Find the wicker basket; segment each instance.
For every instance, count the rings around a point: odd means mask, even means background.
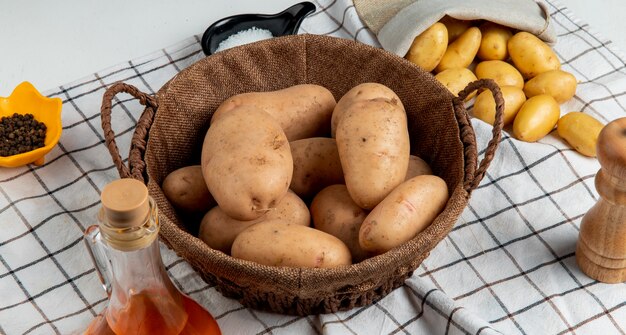
[[[127,84],[119,83],[113,85],[103,94],[102,123],[107,144],[121,177],[132,177],[144,181],[160,209],[161,235],[163,241],[189,262],[208,283],[215,284],[223,295],[237,299],[247,307],[287,314],[304,315],[335,312],[369,304],[383,297],[403,283],[435,246],[451,229],[466,205],[471,192],[481,180],[498,144],[502,127],[503,101],[498,87],[491,80],[482,80],[472,83],[456,98],[430,75],[403,59],[382,50],[349,40],[313,35],[299,35],[272,39],[225,51],[199,61],[176,75],[152,97]],[[338,99],[351,88],[363,82],[379,82],[391,88],[398,94],[406,108],[411,142],[411,152],[425,159],[446,182],[451,196],[444,210],[429,227],[408,242],[384,254],[347,267],[328,269],[310,269],[266,266],[233,258],[209,247],[193,235],[194,227],[186,225],[163,195],[160,185],[169,172],[181,167],[199,163],[201,146],[213,112],[225,98],[244,92],[276,90],[303,83],[319,84],[329,89]],[[475,89],[491,89],[497,101],[497,121],[483,160],[477,165],[476,139],[462,99]],[[119,92],[131,93],[145,108],[134,134],[129,155],[129,166],[125,166],[119,154],[111,127],[111,100]]]

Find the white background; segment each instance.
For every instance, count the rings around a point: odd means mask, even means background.
[[[0,0],[0,96],[7,96],[21,81],[30,81],[40,90],[45,90],[80,78],[112,65],[136,58],[173,44],[193,35],[201,35],[211,23],[223,17],[240,13],[275,13],[300,0],[288,0],[256,1],[252,0],[188,0],[184,1],[140,0],[125,1],[121,0],[98,1],[94,0],[71,0],[55,1],[33,0]],[[592,30],[614,41],[614,47],[626,50],[626,0],[560,0],[561,4],[570,8],[577,17],[590,24]]]

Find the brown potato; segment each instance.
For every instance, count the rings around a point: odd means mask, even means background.
[[[528,98],[541,94],[547,94],[551,96],[560,104],[561,104],[569,100],[575,95],[577,84],[576,78],[570,73],[560,70],[551,70],[542,73],[527,81],[523,89]]]
[[[473,61],[480,46],[481,38],[481,33],[478,27],[472,27],[468,29],[454,41],[448,45],[448,47],[443,57],[442,57],[435,70],[437,73],[452,68],[467,68]]]
[[[519,72],[523,75],[525,79],[530,79],[541,73],[553,70],[560,69],[561,65],[560,61],[557,56],[551,48],[536,36],[527,32],[522,31],[517,33],[509,39],[507,46],[509,54],[513,63]]]
[[[330,129],[330,121],[336,102],[332,93],[322,86],[310,84],[303,84],[289,87],[281,90],[269,92],[253,92],[240,94],[232,97],[223,102],[214,113],[211,122],[212,124],[223,115],[239,106],[254,106],[268,113],[277,120],[287,137],[289,141],[318,136],[328,136]]]
[[[597,145],[599,135],[604,126],[602,123],[590,115],[580,112],[570,112],[560,118],[557,124],[557,132],[565,141],[577,151],[585,156],[596,157]]]
[[[533,142],[537,141],[545,136],[553,130],[559,119],[560,115],[560,108],[553,96],[542,94],[527,99],[521,107],[516,116],[513,123],[513,132],[516,139],[528,142]]]
[[[364,250],[377,254],[381,254],[410,240],[429,225],[439,214],[444,208],[448,200],[448,190],[445,181],[437,176],[429,175],[421,175],[408,180],[400,185],[369,213],[361,226],[359,234],[359,243]]]
[[[504,106],[503,125],[507,125],[513,122],[519,110],[526,100],[526,97],[524,93],[520,88],[512,86],[502,86],[501,89],[502,96],[504,100]],[[493,125],[495,121],[496,104],[492,93],[487,90],[478,95],[477,97],[472,111],[474,116],[492,125]]]
[[[499,87],[508,86],[514,86],[522,89],[524,86],[524,80],[520,72],[510,64],[499,60],[492,60],[490,61],[486,61],[480,62],[476,67],[475,72],[477,79],[493,79]]]
[[[508,41],[512,36],[510,29],[506,27],[490,22],[486,22],[480,26],[482,38],[480,47],[477,54],[477,57],[483,60],[500,60],[505,61],[508,57],[507,45]]]
[[[233,243],[231,253],[233,257],[250,261],[269,266],[281,266],[315,268],[330,268],[352,264],[349,248],[339,239],[329,234],[313,228],[287,223],[281,220],[273,219],[249,227],[239,234]]]
[[[344,94],[335,107],[331,119],[331,136],[335,137],[337,125],[342,116],[347,108],[354,103],[375,99],[384,99],[388,100],[393,104],[397,105],[404,111],[404,107],[400,99],[396,94],[396,93],[386,86],[378,83],[363,83],[354,87]]]
[[[305,203],[294,193],[289,191],[285,196],[278,204],[276,208],[258,219],[247,221],[242,221],[230,218],[221,208],[215,207],[206,213],[200,224],[199,237],[212,248],[230,254],[232,244],[238,234],[250,226],[262,222],[275,219],[280,219],[286,222],[298,225],[306,226],[310,226],[310,216],[309,211]]]
[[[405,58],[419,67],[428,72],[432,71],[437,65],[443,56],[447,48],[448,42],[448,35],[446,27],[444,24],[437,22],[430,27],[415,38]]]
[[[207,187],[202,174],[202,170],[200,165],[194,165],[180,168],[167,175],[162,184],[162,189],[165,196],[175,208],[186,213],[204,213],[217,204]]]
[[[260,217],[277,206],[288,190],[293,171],[293,162],[288,141],[278,122],[267,113],[253,106],[245,105],[236,108],[221,117],[208,128],[203,144],[201,162],[204,178],[208,188],[222,210],[229,216],[238,220],[252,220]]]
[[[407,172],[410,152],[406,113],[396,105],[384,100],[374,100],[352,104],[345,112],[338,125],[336,136],[337,146],[347,188],[352,198],[361,208],[370,209],[374,207],[398,185],[403,182]]]
[[[432,175],[433,173],[431,168],[428,163],[423,160],[423,159],[419,157],[414,155],[410,155],[409,159],[409,163],[407,173],[405,179],[405,181],[419,175]]]
[[[329,138],[318,137],[294,141],[290,143],[294,166],[290,189],[303,198],[307,199],[313,196],[322,189],[327,186],[340,183],[344,183],[344,177],[335,139]]]
[[[443,23],[446,26],[448,35],[448,42],[450,43],[457,39],[461,35],[469,28],[472,26],[472,21],[466,20],[460,20],[453,18],[449,16],[444,16],[439,22]]]
[[[327,186],[316,195],[311,204],[311,212],[314,228],[330,234],[340,239],[350,250],[353,262],[359,262],[368,257],[366,252],[362,250],[359,244],[359,231],[361,224],[368,213],[359,207],[352,199],[349,194],[345,185],[341,184]]]
[[[439,72],[436,76],[435,74],[435,79],[447,88],[454,96],[458,96],[458,93],[461,91],[470,83],[477,80],[476,76],[472,72],[472,71],[466,68],[450,68]],[[473,92],[466,97],[465,101],[469,101],[477,93]]]

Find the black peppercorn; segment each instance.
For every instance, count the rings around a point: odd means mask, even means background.
[[[37,121],[32,114],[27,114],[23,115],[15,113],[11,116],[0,118],[0,156],[10,156],[34,150],[44,146],[44,142],[47,128],[45,124]]]

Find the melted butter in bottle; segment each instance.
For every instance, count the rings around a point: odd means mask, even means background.
[[[135,179],[121,179],[111,183],[104,188],[101,196],[102,206],[99,223],[101,247],[104,251],[108,260],[108,275],[111,289],[108,306],[89,326],[84,334],[95,335],[103,334],[126,335],[161,334],[166,335],[199,334],[208,335],[221,334],[215,319],[199,304],[176,289],[167,275],[161,259],[158,243],[158,212],[154,202],[149,196],[145,185]]]

